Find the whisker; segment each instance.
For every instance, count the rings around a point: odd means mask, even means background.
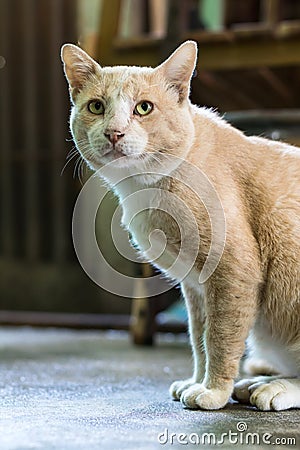
[[[61,176],[62,176],[66,168],[69,164],[75,157],[77,154],[78,156],[78,151],[74,152],[72,155],[72,156],[66,158],[68,158],[61,171],[60,177]]]
[[[66,159],[68,159],[72,157],[72,156],[78,152],[77,148],[75,147],[73,147],[71,151],[70,151],[66,157]]]
[[[81,176],[81,168],[83,161],[83,160],[82,158],[79,162],[79,163],[77,167],[77,174],[80,184],[83,185],[82,177]]]
[[[77,178],[76,177],[76,173],[81,160],[81,156],[80,154],[76,161],[73,172],[73,179]]]
[[[86,168],[86,163],[85,165],[86,161],[83,159],[82,158],[78,166],[78,177],[81,184],[82,185],[84,184],[83,180],[84,176],[84,171]]]

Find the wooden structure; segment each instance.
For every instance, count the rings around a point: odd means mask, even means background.
[[[105,317],[87,315],[63,316],[48,312],[63,312],[98,313],[97,300],[108,298],[110,306],[120,313],[120,307],[129,310],[128,303],[113,301],[85,276],[73,253],[71,235],[71,218],[74,201],[81,185],[72,179],[71,170],[61,177],[60,173],[70,146],[65,139],[70,137],[67,127],[69,111],[69,100],[59,58],[59,47],[64,42],[77,42],[75,1],[71,0],[0,0],[0,184],[0,281],[1,301],[0,322],[8,324],[20,323],[41,325],[128,328],[130,319],[121,316]],[[224,5],[218,30],[203,20],[191,21],[191,14],[201,0],[102,0],[99,33],[88,50],[94,49],[94,56],[104,65],[122,64],[157,65],[181,42],[187,39],[197,40],[199,47],[199,60],[192,88],[192,99],[195,103],[216,107],[221,111],[294,108],[300,108],[300,2],[292,0],[202,0],[202,3]],[[154,331],[153,320],[158,304],[142,301],[147,295],[140,290],[142,300],[134,305],[131,325],[135,341],[151,343]],[[120,32],[120,20],[125,1],[136,1],[140,5],[141,23],[139,35],[125,35]],[[12,307],[16,310],[29,309],[39,311],[47,311],[47,315],[3,312]],[[160,330],[178,331],[182,328],[160,326]],[[163,3],[166,13],[159,10]]]
[[[193,81],[192,98],[196,103],[215,107],[222,111],[253,109],[295,108],[300,106],[300,90],[299,86],[300,74],[300,7],[297,2],[282,0],[250,0],[246,2],[237,2],[233,0],[224,0],[224,18],[223,29],[218,31],[189,29],[188,12],[195,2],[191,0],[169,0],[168,19],[165,37],[157,37],[150,32],[124,38],[119,35],[119,23],[122,4],[122,0],[111,0],[103,4],[98,45],[96,56],[103,65],[126,64],[155,66],[175,48],[177,44],[187,39],[195,39],[199,46],[199,56],[196,76]]]
[[[68,128],[70,105],[67,84],[64,78],[60,56],[60,47],[64,42],[77,42],[77,14],[74,0],[0,0],[0,214],[0,324],[9,316],[3,310],[22,310],[89,313],[101,311],[107,295],[90,281],[80,267],[73,249],[71,226],[74,203],[82,185],[73,175],[74,165],[70,164],[62,175],[66,159],[73,146]],[[111,306],[120,312],[125,302],[116,302]]]

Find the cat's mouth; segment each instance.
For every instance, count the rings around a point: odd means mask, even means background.
[[[121,149],[114,146],[113,147],[109,149],[104,153],[101,155],[101,159],[108,162],[109,161],[116,160],[125,156],[127,156],[127,154]]]
[[[117,160],[124,158],[124,160],[131,161],[138,159],[141,155],[141,153],[134,152],[130,152],[129,148],[127,150],[122,147],[117,145],[112,145],[114,146],[111,146],[103,152],[103,150],[100,157],[101,161],[105,163]]]
[[[136,149],[116,144],[117,145],[92,146],[93,150],[87,155],[84,156],[90,166],[95,170],[96,170],[111,162],[118,161],[118,165],[126,166],[138,163],[143,153],[144,152],[136,152]]]
[[[93,170],[97,170],[102,167],[106,164],[116,161],[120,161],[122,165],[128,165],[129,160],[133,160],[135,155],[128,155],[123,151],[119,149],[111,148],[104,152],[94,151],[93,154],[86,158],[89,164]]]

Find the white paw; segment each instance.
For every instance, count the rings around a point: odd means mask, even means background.
[[[250,403],[250,397],[254,386],[256,387],[261,384],[270,382],[273,378],[271,378],[268,376],[262,376],[258,377],[254,377],[247,379],[242,379],[235,383],[234,387],[234,391],[232,397],[242,403]]]
[[[183,404],[185,406],[192,409],[202,409],[211,410],[223,408],[227,403],[230,397],[231,390],[225,389],[208,389],[202,384],[195,384],[183,392],[180,400]]]
[[[267,383],[256,383],[249,387],[249,390],[251,394],[250,399],[250,403],[255,406],[260,410],[266,411],[273,410],[279,411],[288,409],[295,406],[295,388],[292,383],[287,380],[281,379],[274,380]]]
[[[195,384],[195,382],[193,378],[188,378],[190,379],[176,381],[172,383],[169,389],[169,392],[173,399],[178,400],[180,400],[182,394],[184,390],[188,389],[190,387]]]

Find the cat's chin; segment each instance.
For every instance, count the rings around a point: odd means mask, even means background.
[[[122,152],[114,150],[112,150],[99,158],[102,166],[106,164],[108,164],[112,163],[112,165],[119,168],[126,167],[138,166],[141,161],[140,157],[141,155],[140,154],[128,155]]]
[[[92,170],[97,170],[108,164],[122,160],[122,158],[126,159],[126,154],[125,156],[122,152],[116,151],[108,151],[108,152],[102,155],[96,154],[98,155],[94,154],[93,156],[86,160],[89,166]]]
[[[101,156],[101,162],[105,164],[113,161],[116,161],[125,156],[127,156],[122,152],[114,150],[110,150],[110,151]]]

